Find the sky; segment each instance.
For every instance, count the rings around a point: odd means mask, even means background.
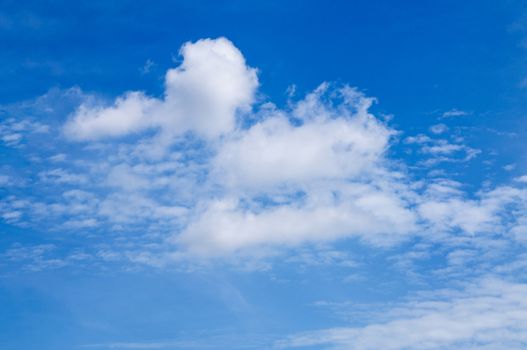
[[[0,347],[5,350],[203,349],[224,350],[296,349],[317,350],[520,349],[527,348],[527,86],[527,8],[522,1],[170,1],[0,1]]]

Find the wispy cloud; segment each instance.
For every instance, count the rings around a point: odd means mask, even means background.
[[[358,327],[342,327],[298,334],[277,343],[277,347],[286,349],[317,346],[322,349],[359,349],[363,350],[374,349],[391,349],[396,350],[409,349],[492,349],[497,348],[522,349],[527,339],[527,285],[519,283],[512,283],[493,278],[485,278],[460,290],[455,289],[438,291],[429,296],[425,295],[396,307],[386,310],[380,318],[385,320]]]
[[[471,114],[471,112],[466,111],[454,108],[454,109],[449,110],[442,113],[442,118],[448,118],[466,116]]]

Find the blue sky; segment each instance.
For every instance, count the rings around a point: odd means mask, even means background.
[[[140,349],[521,349],[527,347],[527,159],[524,152],[527,142],[527,8],[519,1],[351,1],[223,1],[140,1],[32,2],[0,1],[0,13],[0,325],[0,347],[7,350]]]

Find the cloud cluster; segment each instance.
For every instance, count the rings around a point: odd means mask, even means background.
[[[66,143],[39,158],[51,160],[51,166],[39,166],[34,178],[44,193],[35,199],[10,197],[0,203],[2,214],[8,222],[43,221],[69,231],[89,229],[113,232],[146,232],[144,241],[172,257],[171,252],[196,257],[227,256],[243,252],[259,254],[259,250],[333,241],[350,238],[377,247],[386,247],[418,237],[431,242],[458,242],[474,235],[501,235],[507,239],[525,240],[525,190],[523,182],[469,194],[463,191],[463,185],[446,178],[432,180],[416,179],[405,164],[389,155],[399,133],[371,112],[375,100],[355,88],[324,83],[301,99],[289,101],[285,108],[269,102],[255,103],[258,81],[255,69],[248,66],[241,52],[226,38],[201,40],[183,45],[181,65],[166,72],[164,96],[152,97],[141,91],[125,92],[109,105],[87,95],[61,128],[67,139]],[[440,125],[430,131],[445,138],[437,139],[422,134],[404,139],[406,144],[419,145],[421,153],[447,160],[459,153],[463,159],[472,158],[477,151],[463,144],[460,138],[450,141],[446,137],[447,127]],[[85,96],[77,89],[74,96]]]
[[[423,134],[408,137],[404,140],[406,144],[418,146],[418,152],[428,157],[429,158],[420,163],[426,166],[431,166],[443,162],[466,162],[471,160],[481,153],[481,150],[470,147],[464,144],[463,138],[459,137],[454,137],[454,140],[433,138]],[[443,133],[447,130],[445,124],[437,124],[430,128],[430,131],[434,134],[438,135]]]
[[[165,92],[162,98],[150,97],[139,91],[125,93],[108,106],[99,104],[93,98],[81,104],[65,124],[63,131],[70,139],[87,142],[136,135],[132,143],[121,143],[119,154],[109,155],[106,161],[90,168],[91,175],[102,180],[103,185],[110,189],[92,210],[97,222],[107,220],[123,223],[141,219],[147,221],[144,214],[150,212],[151,220],[177,220],[169,241],[180,249],[201,255],[220,255],[267,245],[291,245],[353,237],[381,246],[398,242],[416,230],[416,215],[410,208],[408,182],[403,171],[395,170],[385,155],[396,132],[368,111],[375,100],[348,86],[334,87],[326,83],[282,110],[271,103],[261,104],[252,115],[242,115],[252,109],[258,82],[255,69],[248,67],[241,52],[228,39],[220,38],[215,40],[208,39],[186,44],[181,49],[182,61],[179,67],[168,70],[165,77]],[[41,180],[61,182],[86,178],[58,168],[40,172]]]
[[[20,120],[10,117],[6,119],[0,121],[0,141],[6,145],[10,147],[17,147],[21,144],[23,139],[23,135],[28,134],[38,134],[47,133],[49,129],[47,125],[37,122],[27,118]]]

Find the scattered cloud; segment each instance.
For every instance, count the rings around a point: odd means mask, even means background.
[[[14,264],[22,264],[22,269],[28,271],[39,271],[64,267],[67,263],[65,260],[52,257],[49,256],[52,251],[56,249],[56,246],[52,244],[39,244],[41,245],[25,246],[16,245],[10,248],[2,254],[0,254],[2,261]]]
[[[433,138],[423,134],[418,134],[420,135],[405,137],[404,142],[405,144],[417,146],[419,147],[418,152],[429,157],[429,158],[422,161],[421,164],[427,166],[435,165],[442,162],[466,162],[475,158],[481,151],[466,145],[464,142],[463,138],[455,137],[448,139]],[[431,130],[435,134],[439,134],[432,130]]]
[[[429,129],[431,132],[437,135],[440,134],[447,132],[449,129],[447,125],[440,123],[441,124],[436,124],[431,126]]]
[[[34,133],[38,134],[41,133],[46,133],[49,131],[49,127],[47,125],[27,119],[18,120],[15,118],[10,117],[0,122],[0,138],[6,146],[13,147],[21,146],[20,145],[25,134],[29,134]]]
[[[42,182],[51,182],[57,184],[78,184],[85,183],[89,180],[87,177],[81,174],[74,174],[60,168],[49,170],[41,172],[38,175]]]
[[[55,230],[84,233],[109,232],[107,247],[94,256],[124,259],[159,267],[186,260],[239,256],[254,260],[289,249],[300,249],[307,244],[328,244],[348,238],[369,246],[388,248],[419,238],[427,242],[455,245],[459,240],[476,235],[500,235],[506,239],[522,241],[525,218],[524,188],[520,180],[510,186],[487,187],[475,193],[464,192],[463,185],[449,179],[438,168],[434,179],[419,179],[391,151],[399,134],[384,117],[379,118],[371,112],[375,99],[350,86],[324,83],[313,91],[295,100],[290,97],[286,106],[281,108],[268,101],[256,102],[258,81],[255,69],[248,66],[241,52],[226,38],[200,40],[181,47],[181,65],[166,72],[164,97],[157,98],[140,91],[127,92],[108,104],[75,88],[63,91],[64,99],[79,102],[61,128],[46,129],[33,122],[23,122],[24,130],[41,130],[57,136],[58,146],[40,153],[41,164],[28,182],[42,195],[9,196],[1,201],[0,212],[6,222],[21,225],[42,225],[44,221]],[[404,139],[404,144],[418,149],[418,154],[427,157],[421,164],[428,166],[442,162],[465,162],[475,157],[480,151],[465,144],[462,136],[445,134],[448,129],[443,123],[430,128],[431,135],[418,134]],[[51,113],[59,92],[53,91],[29,107],[42,106]],[[464,256],[460,250],[448,258],[452,266]],[[17,131],[17,120],[9,120],[9,130]]]

